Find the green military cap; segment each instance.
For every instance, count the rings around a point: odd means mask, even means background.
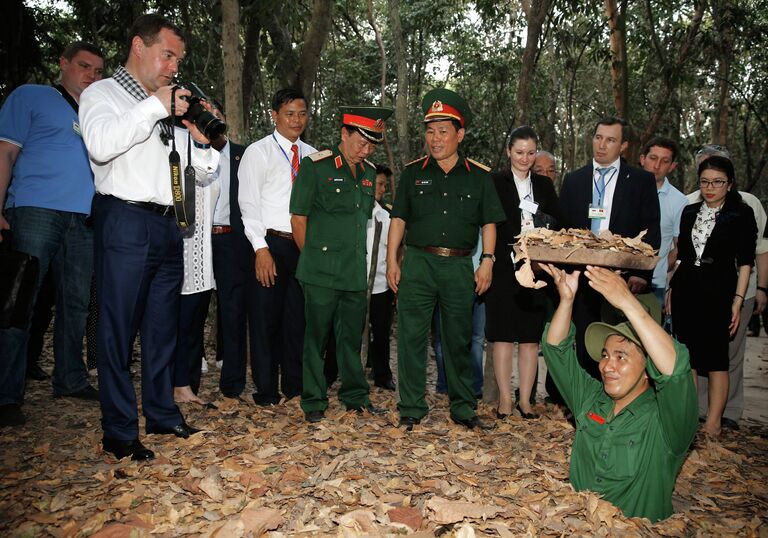
[[[603,322],[593,322],[587,328],[585,335],[585,346],[588,353],[591,358],[599,363],[602,359],[602,354],[607,338],[613,335],[621,336],[629,340],[638,346],[647,358],[647,354],[640,338],[629,321],[615,325],[611,325]]]
[[[345,106],[340,108],[342,115],[342,121],[343,125],[354,128],[365,138],[374,144],[378,144],[383,140],[384,130],[384,121],[391,116],[393,110],[389,108],[368,106]]]
[[[422,108],[424,115],[424,124],[435,121],[456,120],[460,123],[461,127],[466,127],[470,122],[472,117],[472,113],[467,103],[461,96],[450,90],[443,88],[439,88],[429,91],[424,97],[422,103]]]

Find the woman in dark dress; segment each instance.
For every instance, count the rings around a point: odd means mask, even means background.
[[[677,338],[688,347],[694,376],[709,375],[708,399],[710,408],[702,430],[715,437],[720,434],[722,414],[728,397],[729,342],[739,326],[741,309],[754,259],[757,229],[753,211],[743,202],[734,184],[734,169],[730,160],[724,157],[713,156],[700,164],[698,171],[702,202],[687,206],[682,213],[678,246],[679,265],[671,281],[666,300],[668,312],[670,308]]]
[[[542,334],[546,313],[546,289],[538,290],[520,287],[514,276],[515,267],[511,257],[512,247],[521,231],[543,226],[555,227],[559,217],[558,199],[552,182],[549,178],[531,173],[539,140],[534,130],[526,125],[511,131],[507,150],[511,163],[510,171],[494,174],[493,179],[507,217],[506,221],[497,225],[497,236],[492,284],[486,294],[486,338],[493,343],[493,364],[500,395],[497,416],[502,419],[512,413],[511,379],[514,344],[518,342],[518,365],[519,395],[517,409],[524,418],[536,418],[530,404],[530,396],[535,384],[538,356],[538,344]]]

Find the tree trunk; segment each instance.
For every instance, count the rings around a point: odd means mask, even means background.
[[[605,0],[605,12],[610,30],[611,76],[615,113],[623,119],[628,119],[628,86],[626,46],[626,0],[621,0],[621,10],[617,4],[617,0]]]
[[[395,119],[397,127],[398,145],[401,163],[407,163],[410,159],[408,132],[408,68],[405,51],[405,39],[403,35],[400,14],[400,0],[388,0],[389,19],[397,67],[397,93],[395,103]],[[394,176],[399,176],[400,165],[393,168]],[[395,186],[393,185],[392,195],[394,201]]]
[[[275,0],[265,14],[263,21],[263,25],[269,35],[272,47],[275,53],[275,65],[279,66],[275,71],[275,76],[279,82],[279,86],[283,88],[290,87],[297,88],[301,87],[297,84],[299,73],[298,61],[294,52],[291,37],[286,27],[281,20],[281,16],[285,2],[281,0]]]
[[[240,47],[239,0],[222,0],[222,38],[223,44],[222,49],[225,93],[225,107],[227,112],[228,130],[228,137],[235,142],[244,142],[243,107],[242,80],[242,69]]]
[[[529,123],[529,116],[532,82],[534,77],[539,50],[539,40],[543,23],[552,4],[552,0],[531,0],[526,13],[527,21],[527,37],[525,49],[523,54],[521,70],[519,76],[514,114],[515,122],[520,125]]]
[[[727,145],[728,139],[728,124],[730,104],[729,105],[731,63],[733,58],[733,7],[728,0],[713,4],[714,18],[718,33],[717,49],[718,53],[717,63],[718,97],[717,106],[715,110],[712,137],[714,144]]]
[[[642,133],[639,141],[641,147],[656,133],[662,118],[669,114],[669,104],[679,82],[681,74],[693,50],[704,13],[704,2],[700,0],[697,4],[685,37],[679,47],[674,63],[669,62],[667,52],[663,48],[655,32],[656,24],[653,14],[651,0],[646,0],[646,10],[649,26],[652,30],[651,35],[657,57],[662,68],[662,79],[664,84],[660,98],[656,98],[656,107]]]
[[[251,15],[248,19],[246,24],[245,39],[245,50],[242,73],[243,80],[242,84],[243,100],[243,133],[250,133],[251,123],[250,117],[253,106],[255,90],[258,90],[259,110],[264,110],[263,102],[270,98],[263,95],[263,87],[261,83],[261,69],[259,55],[260,48],[259,43],[259,36],[261,32],[261,22],[257,16]],[[261,118],[256,118],[257,123]],[[266,110],[262,112],[266,115]]]
[[[330,29],[332,20],[332,0],[314,0],[310,24],[306,33],[299,63],[300,68],[297,80],[297,85],[303,92],[309,106],[312,100],[312,94],[322,51]]]
[[[385,107],[387,103],[386,88],[387,58],[381,34],[375,21],[373,10],[373,0],[368,0],[367,4],[368,18],[369,23],[373,29],[381,60],[381,68],[380,89],[381,95],[380,102],[380,106]],[[394,156],[385,132],[384,147],[387,157],[390,170],[395,170]],[[391,179],[390,192],[394,193],[394,173]]]

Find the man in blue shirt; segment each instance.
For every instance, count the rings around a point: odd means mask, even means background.
[[[88,382],[82,351],[93,266],[93,249],[92,230],[86,223],[91,207],[94,185],[87,152],[82,140],[77,112],[81,92],[94,81],[101,79],[104,61],[102,52],[90,43],[76,42],[66,48],[60,59],[61,81],[57,86],[24,85],[13,91],[0,111],[0,207],[5,207],[0,219],[0,230],[10,229],[13,234],[13,249],[38,257],[40,268],[33,301],[49,268],[53,271],[56,287],[56,320],[54,332],[54,358],[53,391],[55,397],[69,396],[90,400],[98,400],[98,392]],[[29,320],[25,329],[13,328],[0,330],[0,426],[18,426],[26,421],[22,412]]]
[[[686,196],[670,184],[667,176],[677,167],[676,159],[678,152],[678,146],[673,140],[662,137],[654,137],[645,146],[640,157],[640,165],[648,172],[654,174],[658,195],[660,210],[660,221],[661,243],[658,255],[660,259],[653,272],[652,289],[659,300],[663,309],[664,297],[667,287],[667,273],[669,269],[668,263],[670,254],[674,255],[679,234],[680,219],[684,208],[688,203]]]

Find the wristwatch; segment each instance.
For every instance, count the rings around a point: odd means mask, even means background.
[[[496,260],[495,255],[491,253],[483,253],[480,258],[481,260],[486,258],[491,260],[493,262],[497,261]]]

